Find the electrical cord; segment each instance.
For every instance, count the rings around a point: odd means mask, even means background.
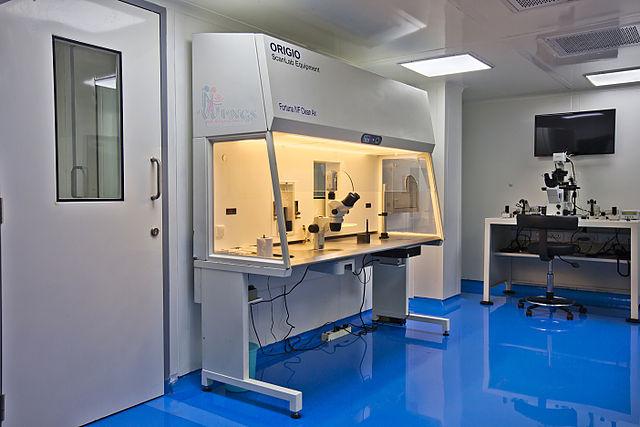
[[[563,257],[559,256],[556,257],[573,268],[579,268],[579,264],[576,262],[569,261],[564,259]]]
[[[368,280],[365,268],[366,267],[380,260],[376,259],[372,259],[365,262],[367,255],[366,253],[362,260],[362,265],[359,272],[355,271],[351,273],[357,277],[359,282],[363,285],[363,289],[361,303],[358,314],[361,324],[362,325],[357,325],[349,324],[353,327],[360,329],[357,334],[360,335],[365,335],[376,330],[378,326],[372,325],[368,325],[365,323],[362,315],[366,299],[366,287],[367,283],[371,280],[371,275]],[[360,276],[363,276],[363,279],[360,279]]]
[[[629,250],[620,242],[619,229],[614,229],[614,235],[603,243],[599,250],[592,253],[593,243],[592,241],[589,249],[585,251],[579,250],[579,254],[589,257],[601,257],[606,256],[615,257],[616,261],[617,273],[622,277],[629,277],[630,273],[630,269]],[[627,273],[622,273],[620,265],[622,261],[627,261],[627,267],[628,265]],[[575,232],[572,236],[572,244],[575,234]]]
[[[576,178],[576,172],[574,163],[570,157],[570,155],[568,155],[567,158],[567,160],[570,164],[572,168],[572,174],[575,182]]]
[[[502,252],[520,252],[525,251],[531,243],[531,231],[529,235],[523,234],[523,228],[519,226],[516,230],[516,237],[510,241],[506,248],[501,249]],[[524,239],[523,243],[520,242],[521,235],[523,235]]]
[[[311,347],[305,347],[313,340],[313,336],[303,344],[303,347],[298,347],[302,340],[300,337],[289,337],[296,326],[290,322],[290,312],[288,306],[287,296],[292,293],[294,289],[302,283],[306,277],[309,269],[308,265],[301,277],[288,291],[285,284],[282,293],[274,297],[270,297],[269,299],[260,301],[250,305],[250,315],[252,328],[258,342],[259,347],[263,354],[270,356],[276,356],[318,349],[327,344],[323,341],[316,345]],[[273,302],[279,298],[283,298],[286,315],[285,322],[290,329],[282,340],[284,343],[284,352],[266,352],[259,337],[255,323],[253,306],[263,303],[271,303],[273,306]],[[334,322],[326,322],[321,328],[331,324]]]
[[[291,333],[295,328],[295,326],[289,321],[290,317],[290,312],[288,306],[286,289],[286,285],[284,288],[284,294],[283,292],[284,297],[283,297],[286,314],[285,322],[288,327],[289,325],[289,330],[285,336],[284,338],[285,342],[289,337]]]
[[[344,170],[340,170],[349,178],[352,188],[352,192],[355,192],[355,188],[354,183],[352,179],[352,178],[349,173]]]
[[[575,201],[574,202],[574,207],[575,207],[581,211],[588,213],[590,213],[589,211],[577,205]]]
[[[308,265],[301,277],[288,291],[286,285],[285,286],[282,293],[274,297],[271,294],[269,279],[267,279],[267,287],[269,294],[269,299],[260,301],[250,305],[250,317],[252,328],[260,349],[263,354],[270,356],[277,356],[300,352],[320,349],[328,343],[323,341],[310,347],[308,345],[313,341],[314,337],[310,337],[306,342],[302,343],[302,338],[298,336],[290,337],[291,332],[296,328],[290,321],[290,312],[288,306],[287,296],[299,285],[305,280],[309,268]],[[283,339],[284,345],[284,351],[280,352],[266,352],[260,339],[255,322],[253,306],[263,303],[271,303],[271,308],[273,311],[273,302],[279,298],[283,298],[286,314],[285,323],[289,326],[289,330]],[[360,270],[352,272],[363,286],[363,290],[361,302],[358,315],[362,325],[349,325],[359,330],[356,333],[349,332],[349,334],[362,339],[363,336],[377,329],[377,325],[366,325],[362,314],[366,300],[366,286],[372,277],[367,277],[366,267],[380,260],[374,259],[366,261],[367,253],[363,258]],[[336,348],[351,344],[357,340],[341,345],[337,343],[334,347],[334,353]],[[273,316],[272,318],[271,333],[275,340],[276,338],[273,332]],[[336,322],[326,322],[321,328],[331,324]],[[365,341],[365,355],[367,346]]]
[[[274,341],[277,341],[277,337],[275,336],[274,329],[274,309],[273,302],[271,302],[270,305],[270,331],[272,338],[273,336]],[[270,287],[270,280],[271,276],[267,276],[266,284],[270,300],[272,297],[272,295]]]
[[[627,273],[622,273],[620,267],[621,260],[619,257],[617,258],[616,259],[617,273],[622,277],[629,277],[630,275],[630,269],[631,267],[630,262],[631,261],[627,260]]]
[[[574,208],[575,208],[583,212],[590,213],[590,211],[578,206],[577,201],[579,192],[576,189],[573,194],[573,201],[572,201]],[[570,164],[572,169],[572,174],[574,182],[575,183],[577,179],[576,170],[574,162],[572,160],[568,154],[567,159],[567,160]]]
[[[254,304],[250,304],[250,318],[254,334],[258,342],[259,348],[262,351],[263,347],[256,328],[254,319],[253,308]]]
[[[299,285],[304,281],[309,270],[309,266],[307,266],[302,276],[287,292],[286,284],[283,288],[283,293],[273,297],[271,295],[269,281],[267,283],[268,290],[270,297],[269,299],[260,301],[250,305],[250,316],[253,330],[259,345],[260,350],[264,353],[264,350],[255,325],[253,306],[263,303],[271,303],[271,308],[273,311],[273,302],[279,298],[283,298],[286,312],[286,318],[285,323],[289,326],[289,330],[283,339],[286,343],[295,326],[289,322],[290,314],[286,297]],[[271,332],[275,341],[277,338],[273,332],[273,318],[272,316]]]
[[[295,290],[295,288],[303,282],[308,272],[309,268],[309,266],[307,266],[302,276],[299,281],[290,288],[289,291],[286,291],[286,286],[283,288],[285,289],[283,293],[271,298],[254,303],[254,305],[256,305],[264,303],[269,303],[281,298],[285,297]]]

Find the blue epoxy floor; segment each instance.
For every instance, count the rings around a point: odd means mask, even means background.
[[[346,337],[330,346],[284,358],[261,357],[257,378],[303,391],[303,418],[291,420],[284,402],[251,393],[227,393],[221,386],[208,393],[200,391],[198,372],[181,378],[173,393],[103,420],[96,425],[123,426],[238,426],[242,425],[299,426],[339,426],[359,423],[378,426],[607,426],[640,426],[640,327],[625,322],[628,311],[590,307],[588,316],[567,322],[562,315],[553,320],[540,313],[530,319],[517,309],[515,298],[495,297],[491,308],[479,305],[480,294],[464,294],[442,305],[426,300],[412,301],[412,311],[449,316],[452,321],[452,335],[445,340],[432,326],[409,322],[407,327],[382,326],[377,331],[362,338]]]

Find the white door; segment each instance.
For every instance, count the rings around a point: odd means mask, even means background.
[[[0,5],[0,179],[4,204],[4,223],[2,227],[3,354],[3,391],[6,396],[6,426],[67,426],[80,425],[161,395],[164,381],[162,237],[150,231],[162,224],[162,200],[150,200],[157,191],[158,165],[149,160],[161,156],[160,15],[116,0],[13,0]]]

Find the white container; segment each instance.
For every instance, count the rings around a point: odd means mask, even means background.
[[[267,237],[263,235],[263,237],[257,239],[257,255],[261,257],[266,257],[271,258],[273,255],[273,237]]]

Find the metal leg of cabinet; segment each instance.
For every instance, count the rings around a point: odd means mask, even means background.
[[[302,409],[302,392],[255,379],[249,378],[249,340],[248,275],[244,273],[230,272],[215,270],[203,270],[201,297],[202,311],[203,365],[202,374],[202,385],[204,389],[210,387],[211,381],[216,381],[253,391],[287,401],[293,418],[298,418]]]

